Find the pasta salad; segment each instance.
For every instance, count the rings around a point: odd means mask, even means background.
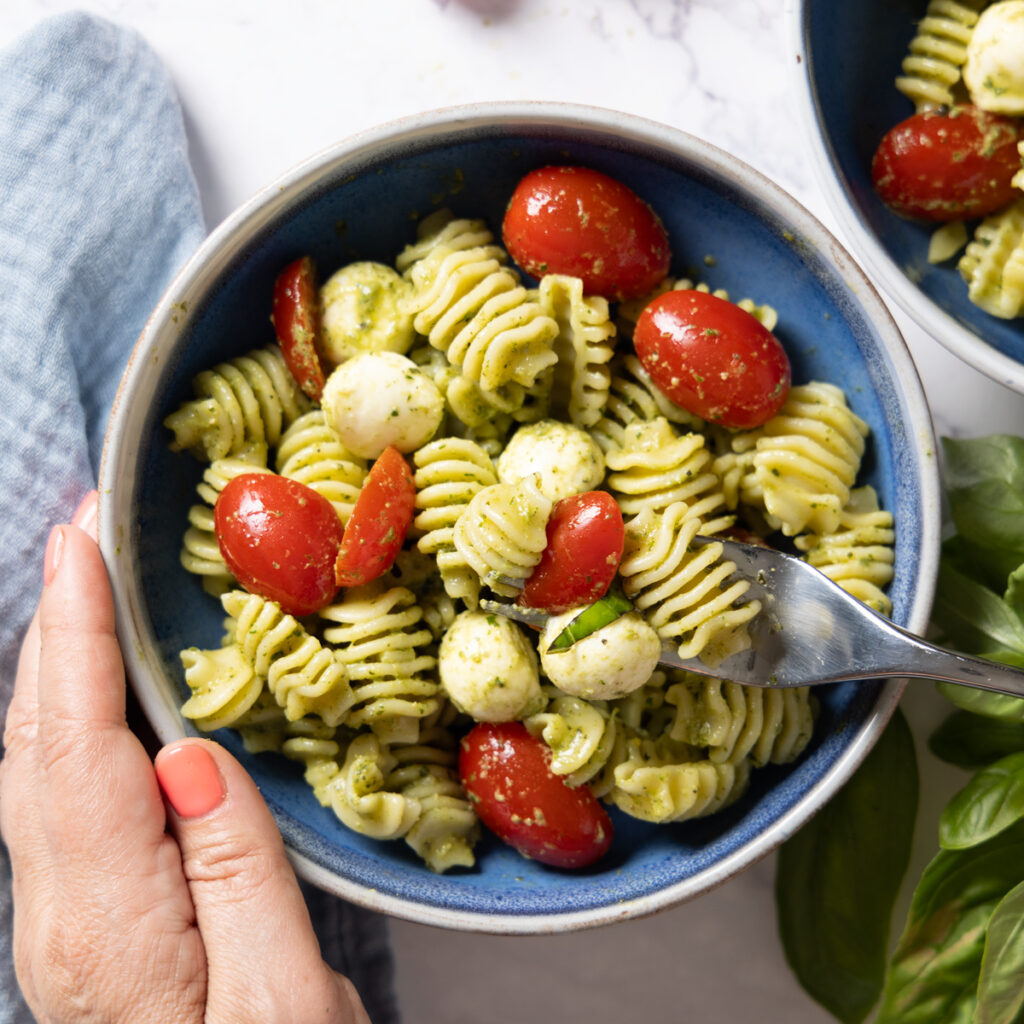
[[[320,285],[310,257],[283,268],[270,301],[276,340],[197,375],[193,396],[166,419],[174,447],[206,462],[184,536],[180,559],[227,614],[223,645],[180,652],[190,696],[181,712],[202,731],[235,728],[252,752],[276,752],[299,763],[318,801],[361,835],[406,842],[434,872],[471,867],[482,823],[525,855],[558,868],[584,867],[601,857],[613,840],[606,804],[651,823],[677,822],[717,812],[742,796],[753,769],[796,759],[812,737],[816,705],[808,689],[765,690],[658,665],[663,642],[712,666],[751,644],[750,624],[761,611],[718,544],[690,545],[694,536],[739,535],[790,546],[884,615],[893,562],[893,523],[870,487],[856,485],[869,431],[835,383],[792,383],[773,308],[671,275],[669,241],[655,213],[625,185],[587,168],[557,166],[528,173],[510,200],[499,240],[484,221],[442,210],[427,217],[393,263],[354,262],[337,269]],[[488,593],[544,610],[552,616],[540,634],[480,607]]]
[[[881,141],[872,161],[872,177],[877,195],[896,214],[936,226],[929,247],[929,262],[940,263],[955,259],[972,303],[994,316],[1010,320],[1024,314],[1024,172],[1020,161],[1024,142],[1024,0],[929,0],[894,85],[914,105],[915,113],[891,129]]]

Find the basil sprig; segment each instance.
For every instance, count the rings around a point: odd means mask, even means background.
[[[912,734],[899,709],[854,776],[818,814],[780,849],[776,877],[776,897],[780,935],[787,960],[805,990],[844,1024],[858,1024],[863,1021],[882,992],[893,906],[909,861],[918,797],[918,774]]]
[[[570,621],[549,646],[548,651],[563,651],[627,613],[633,610],[632,604],[623,597],[613,593],[609,593],[584,609]]]
[[[937,687],[957,709],[931,736],[928,746],[940,758],[976,773],[949,802],[939,820],[940,849],[917,883],[905,927],[887,969],[875,1024],[1022,1024],[1024,1014],[1024,700],[941,682]],[[823,812],[782,849],[777,887],[781,928],[787,955],[805,989],[845,1023],[863,1020],[878,993],[878,955],[893,891],[893,866],[881,870],[870,861],[872,843],[886,848],[903,823],[895,806],[880,807],[874,820],[852,796],[896,777],[884,758],[869,756],[854,778]],[[998,662],[1024,667],[1024,437],[996,435],[974,440],[944,440],[944,476],[955,533],[944,545],[932,620],[946,646]],[[810,894],[803,900],[798,890],[801,871],[810,881]],[[861,827],[842,825],[843,810]],[[817,917],[809,902],[820,901]]]

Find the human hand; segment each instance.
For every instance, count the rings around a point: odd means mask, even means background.
[[[4,738],[6,753],[0,768],[0,832],[9,848],[13,874],[15,966],[25,998],[40,1024],[128,1021],[138,1024],[235,1024],[239,1021],[370,1024],[353,986],[324,963],[297,883],[272,816],[251,779],[228,753],[213,742],[189,738],[161,749],[154,764],[125,722],[126,692],[108,579],[95,539],[95,493],[76,512],[75,525],[54,527],[47,547],[42,598],[23,645]]]

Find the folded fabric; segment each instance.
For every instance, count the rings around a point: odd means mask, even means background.
[[[9,703],[20,641],[40,594],[43,549],[51,525],[66,521],[95,481],[108,414],[128,355],[156,300],[205,234],[199,196],[190,165],[182,114],[170,77],[150,47],[134,31],[76,12],[47,19],[0,56],[0,548],[6,561],[0,579],[0,715]],[[397,1020],[391,988],[391,970],[383,920],[307,889],[312,916],[322,927],[325,956],[356,983],[376,1024]],[[10,943],[10,871],[4,850],[0,870],[0,1024],[32,1022],[14,982]]]

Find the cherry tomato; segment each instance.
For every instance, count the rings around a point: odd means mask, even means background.
[[[547,525],[547,545],[540,561],[526,581],[519,603],[554,613],[591,603],[604,595],[616,573],[623,552],[625,532],[622,515],[617,503],[608,492],[592,491],[569,496],[555,503]]]
[[[246,590],[279,603],[284,611],[297,616],[307,615],[329,602],[337,590],[334,578],[334,565],[342,539],[343,527],[334,508],[327,499],[298,481],[272,474],[243,474],[229,481],[219,495],[214,508],[214,524],[219,547],[230,570]]]
[[[335,579],[338,586],[345,587],[358,586],[377,578],[390,568],[401,548],[414,515],[415,501],[415,488],[410,468],[396,447],[390,445],[381,454],[370,469],[358,496],[347,524],[335,566]]]
[[[527,857],[558,868],[583,868],[600,858],[612,844],[613,828],[607,812],[586,785],[572,788],[550,770],[550,752],[542,740],[532,737],[521,722],[479,723],[461,740],[459,763],[460,779],[482,822],[503,840]]]
[[[791,364],[779,340],[753,316],[727,300],[696,290],[672,290],[651,301],[643,310],[635,326],[634,341],[637,356],[661,391],[674,403],[706,420],[736,429],[749,429],[763,424],[780,409],[788,396],[791,380]]]
[[[325,378],[319,354],[319,308],[315,268],[312,258],[306,256],[288,265],[277,277],[273,291],[272,320],[279,345],[286,364],[303,392],[316,401],[320,400],[325,382]]]
[[[946,111],[930,110],[916,114],[892,128],[882,139],[872,161],[872,178],[877,194],[889,208],[902,216],[929,221],[949,221],[984,216],[1009,203],[1018,193],[1012,184],[1013,175],[1022,167],[1016,144],[1021,136],[1018,121],[969,106],[957,106]]]
[[[508,205],[503,224],[503,242],[515,261],[528,273],[538,278],[547,273],[566,274],[583,279],[585,292],[614,300],[637,298],[651,291],[667,274],[671,256],[668,237],[657,215],[630,188],[608,176],[585,167],[545,167],[528,173],[517,186]]]

